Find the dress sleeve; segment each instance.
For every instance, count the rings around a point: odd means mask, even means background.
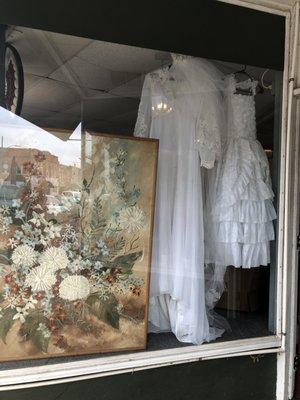
[[[151,79],[150,74],[146,74],[142,90],[141,98],[138,111],[137,119],[134,131],[134,136],[139,137],[149,137],[150,133],[151,121]]]
[[[221,102],[210,101],[206,99],[205,106],[197,116],[196,125],[196,137],[195,139],[199,154],[200,158],[201,166],[210,169],[214,167],[215,161],[220,158],[221,150],[221,135],[223,111],[222,109]],[[224,130],[225,125],[223,125]]]

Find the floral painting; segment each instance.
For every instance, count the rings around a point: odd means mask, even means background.
[[[52,152],[33,149],[1,148],[0,159],[0,268],[0,360],[36,358],[146,348],[148,291],[151,255],[151,241],[154,206],[157,150],[157,141],[90,134],[86,132],[80,143],[80,164],[76,166],[61,166],[55,177],[50,177],[54,169]]]

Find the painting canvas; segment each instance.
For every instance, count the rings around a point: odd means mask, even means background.
[[[79,132],[74,137],[57,133],[52,134],[41,130],[34,133],[29,143],[25,145],[18,136],[11,137],[7,132],[2,141],[0,152],[0,321],[0,360],[15,360],[141,349],[146,347],[147,329],[148,297],[158,142],[153,140]]]

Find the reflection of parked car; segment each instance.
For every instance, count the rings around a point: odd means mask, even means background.
[[[69,191],[64,191],[62,194],[62,196],[67,197],[67,198],[75,203],[79,203],[80,201],[81,196],[79,191],[75,191],[67,190]]]
[[[52,204],[53,205],[59,205],[60,203],[58,199],[59,198],[54,197],[56,196],[50,195],[46,195],[46,204],[48,205]]]
[[[66,207],[70,215],[74,216],[78,216],[79,208],[79,207],[81,196],[79,191],[75,191],[67,190],[69,191],[64,191],[60,197],[60,201],[63,206]]]
[[[0,187],[0,205],[6,205],[11,206],[12,204],[12,200],[15,199],[19,198],[23,189],[16,185],[9,184],[5,184]]]
[[[58,198],[52,195],[46,195],[46,203],[49,213],[56,215],[57,215],[63,212],[68,211],[68,208],[61,203]]]

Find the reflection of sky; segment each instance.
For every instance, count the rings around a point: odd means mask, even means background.
[[[81,146],[79,131],[81,131],[81,127],[79,124],[71,136],[73,140],[64,141],[43,129],[10,112],[2,107],[0,107],[0,142],[3,147],[33,148],[42,151],[47,151],[58,157],[60,163],[66,165],[73,165],[80,166]]]

